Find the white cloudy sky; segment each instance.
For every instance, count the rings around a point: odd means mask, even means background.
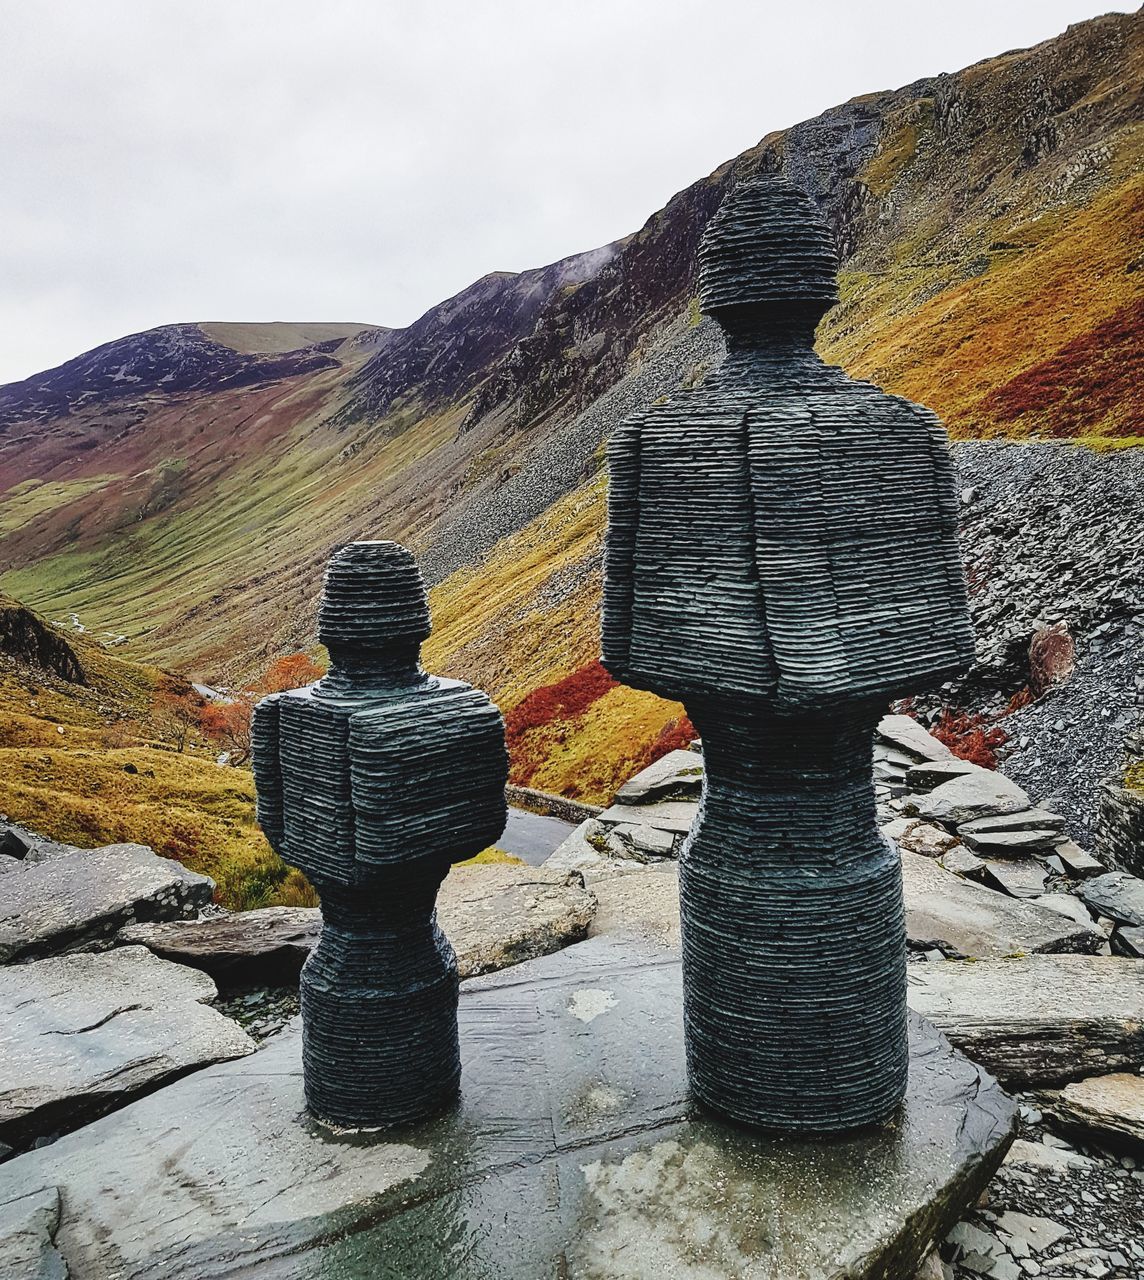
[[[28,376],[102,342],[162,323],[191,320],[334,320],[403,324],[489,270],[526,268],[609,241],[638,227],[675,192],[765,135],[860,93],[902,84],[1038,41],[1114,5],[1082,0],[963,0],[943,5],[897,0],[370,0],[0,0],[0,382]]]

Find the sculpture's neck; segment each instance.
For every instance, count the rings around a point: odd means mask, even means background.
[[[802,311],[798,308],[735,307],[721,311],[715,316],[724,333],[729,355],[716,376],[721,380],[734,383],[740,380],[771,383],[790,380],[803,386],[818,381],[827,368],[813,349],[815,328],[820,315],[819,308]]]
[[[396,695],[425,684],[430,678],[419,666],[419,643],[374,649],[330,646],[330,670],[321,680],[316,691],[317,697],[376,696]]]

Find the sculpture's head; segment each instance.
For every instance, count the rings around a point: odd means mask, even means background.
[[[431,632],[426,589],[415,560],[408,550],[392,540],[347,543],[334,551],[327,565],[319,614],[319,638],[331,655],[331,673],[322,683],[328,692],[341,683],[339,677],[393,675],[395,683],[407,683],[417,668],[420,644]]]
[[[703,233],[698,252],[698,294],[701,311],[712,315],[726,328],[736,328],[754,321],[812,329],[823,314],[837,302],[837,252],[830,231],[811,199],[780,174],[767,174],[741,182],[730,191]]]

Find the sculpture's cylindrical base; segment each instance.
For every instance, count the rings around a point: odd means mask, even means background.
[[[688,703],[689,714],[703,736],[707,780],[700,814],[680,858],[686,1046],[690,1081],[695,1095],[713,1109],[737,1121],[774,1130],[831,1132],[877,1123],[889,1117],[904,1096],[908,1066],[904,913],[899,856],[877,829],[872,776],[872,735],[879,713],[869,710],[848,716],[779,716],[744,703],[719,700]]]
[[[325,889],[322,894],[323,928],[319,943],[302,970],[303,1068],[306,1099],[312,1114],[325,1122],[343,1127],[380,1128],[412,1123],[438,1113],[457,1096],[461,1071],[457,1023],[458,979],[455,953],[432,915],[435,894],[445,870],[419,895],[420,903],[411,902],[406,891]],[[386,918],[395,900],[403,902],[399,918]]]

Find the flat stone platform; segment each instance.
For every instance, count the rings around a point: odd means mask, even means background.
[[[428,1125],[392,1135],[331,1135],[305,1116],[296,1023],[246,1058],[199,1071],[46,1147],[0,1165],[0,1235],[8,1222],[15,1259],[28,1258],[26,1275],[70,1275],[71,1280],[197,1280],[249,1277],[301,1280],[637,1280],[820,1280],[859,1277],[902,1280],[983,1189],[1012,1138],[1016,1108],[993,1081],[914,1015],[909,1096],[893,1125],[835,1141],[791,1140],[754,1134],[717,1122],[689,1102],[684,1078],[679,958],[628,940],[602,937],[466,985],[461,999],[463,1094],[455,1110]]]

